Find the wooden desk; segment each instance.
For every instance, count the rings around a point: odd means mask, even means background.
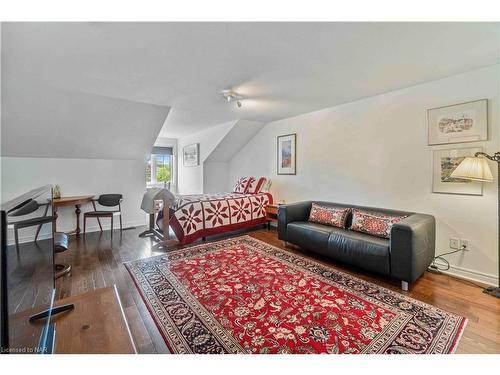
[[[75,309],[53,317],[56,329],[56,340],[55,353],[78,354],[135,354],[136,351],[115,285],[108,287],[94,290],[94,291],[56,301],[55,306],[72,303],[75,305]]]
[[[81,232],[80,227],[80,215],[81,211],[80,209],[81,205],[86,203],[90,203],[94,197],[93,195],[86,195],[84,196],[78,196],[64,197],[53,199],[53,211],[55,220],[54,228],[56,228],[58,214],[57,213],[58,208],[64,206],[75,206],[76,222],[76,228],[74,233],[78,238]]]

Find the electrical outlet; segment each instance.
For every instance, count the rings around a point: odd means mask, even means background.
[[[458,250],[459,248],[459,242],[460,242],[458,238],[450,238],[450,240],[449,245],[451,249],[455,249]]]
[[[460,239],[460,249],[465,251],[469,251],[470,249],[470,245],[469,240],[465,239]]]

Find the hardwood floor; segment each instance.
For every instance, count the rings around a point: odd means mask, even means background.
[[[138,353],[168,353],[168,350],[152,318],[144,304],[128,273],[122,263],[133,260],[161,254],[165,251],[152,251],[152,240],[137,237],[144,228],[115,231],[111,241],[110,231],[89,233],[86,238],[71,239],[69,252],[57,255],[57,263],[72,263],[72,274],[57,280],[57,298],[62,298],[111,285],[116,284]],[[453,313],[468,317],[469,321],[456,353],[500,353],[500,300],[483,293],[480,287],[452,277],[427,273],[416,282],[407,293],[401,291],[398,282],[356,270],[343,265],[333,263],[325,258],[304,252],[294,247],[287,247],[287,250],[309,256],[363,279],[400,292]],[[248,234],[275,246],[283,248],[282,242],[278,240],[276,230],[257,229],[252,231],[232,233],[232,235]],[[208,241],[223,238],[223,236],[207,238]],[[198,241],[191,245],[202,243]]]

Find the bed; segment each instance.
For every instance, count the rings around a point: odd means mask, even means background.
[[[233,192],[227,193],[204,194],[196,195],[178,195],[169,210],[170,214],[169,224],[181,245],[187,244],[204,237],[250,227],[266,223],[266,206],[273,203],[273,197],[267,190],[269,185],[265,178],[256,179],[252,177],[239,178]],[[156,223],[161,230],[163,218],[161,211],[157,218]],[[267,187],[264,192],[264,183]]]

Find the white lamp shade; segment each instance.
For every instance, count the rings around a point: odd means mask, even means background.
[[[485,181],[489,182],[493,181],[493,176],[487,161],[485,158],[477,157],[466,157],[451,174],[450,176],[454,178],[458,178],[479,181]]]

